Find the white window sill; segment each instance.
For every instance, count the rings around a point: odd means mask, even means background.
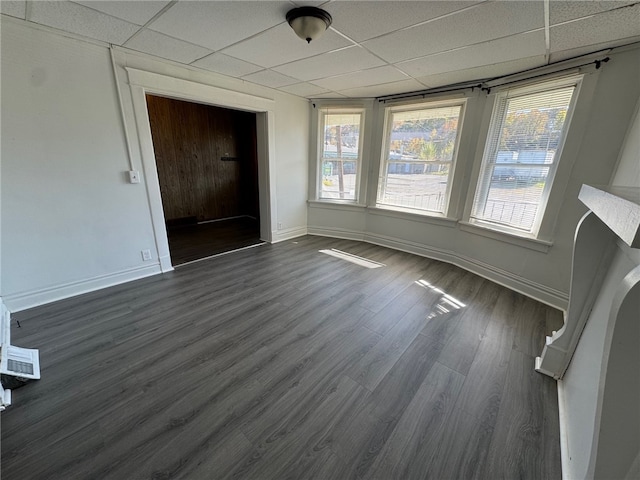
[[[345,211],[354,211],[363,212],[366,207],[366,205],[356,203],[355,201],[343,200],[308,200],[308,206],[311,208],[318,208],[331,209]]]
[[[460,230],[496,240],[526,248],[540,252],[547,253],[553,242],[533,237],[521,235],[514,233],[497,230],[486,226],[474,223],[459,221]]]
[[[383,205],[378,205],[367,207],[368,214],[384,216],[395,218],[399,218],[414,221],[439,225],[449,227],[455,227],[458,221],[454,218],[450,218],[436,212],[420,211],[409,209],[405,209],[401,207],[391,207]]]

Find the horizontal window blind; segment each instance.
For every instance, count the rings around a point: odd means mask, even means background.
[[[388,111],[386,146],[379,179],[378,204],[441,213],[445,213],[447,207],[452,168],[454,162],[460,128],[459,124],[463,107],[459,102],[455,104],[407,109]]]
[[[472,219],[532,234],[542,212],[546,193],[555,173],[556,154],[561,148],[564,137],[565,123],[576,84],[535,93],[519,94],[509,91],[502,94],[497,98],[489,131],[479,180],[473,202]]]
[[[321,114],[322,130],[322,143],[320,157],[320,174],[321,182],[319,186],[318,195],[319,199],[357,200],[358,179],[361,151],[360,134],[363,114],[361,111],[323,110]]]

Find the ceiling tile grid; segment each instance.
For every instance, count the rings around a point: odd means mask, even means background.
[[[277,88],[298,83],[297,79],[269,70],[263,70],[258,72],[247,75],[241,78],[250,82],[273,88]]]
[[[151,24],[150,28],[161,33],[215,50],[219,50],[225,47],[238,42],[284,22],[286,13],[293,5],[289,2],[281,1],[179,1]]]
[[[244,41],[235,44],[221,51],[226,54],[267,68],[288,63],[308,57],[349,46],[355,45],[330,29],[317,41],[307,44],[303,41],[297,41],[292,37],[293,31],[287,23],[283,23],[277,26]]]
[[[640,0],[429,0],[415,1],[393,0],[274,1],[184,0],[111,1],[105,0],[35,1],[0,0],[0,14],[79,36],[100,41],[309,98],[371,97],[411,91],[504,75],[604,49],[640,41]],[[321,6],[333,16],[333,24],[323,36],[308,44],[298,38],[284,19],[289,9],[306,5]],[[545,3],[548,3],[549,19],[545,26]]]
[[[163,58],[181,63],[188,64],[200,58],[210,54],[212,51],[203,47],[170,37],[148,29],[144,29],[124,44],[125,47],[138,51],[154,55]]]
[[[466,8],[483,0],[474,1],[441,1],[429,2],[413,1],[400,3],[393,1],[339,1],[329,3],[323,7],[332,15],[334,28],[356,41],[360,42],[398,30],[406,28]]]
[[[191,65],[211,71],[234,77],[239,77],[262,70],[264,69],[261,66],[255,65],[218,52],[216,52],[192,63]]]
[[[554,25],[565,22],[611,10],[630,5],[638,1],[618,1],[614,0],[598,1],[592,0],[588,1],[582,0],[573,0],[569,1],[555,0],[551,0],[549,5],[550,17],[550,25]]]
[[[382,66],[360,71],[312,81],[313,84],[332,90],[342,90],[350,88],[362,87],[400,81],[407,80],[408,76],[399,70],[391,66]]]
[[[640,3],[635,5],[604,12],[569,23],[550,27],[550,47],[552,52],[556,52],[618,39],[640,37]]]
[[[365,42],[363,46],[389,62],[397,62],[508,36],[532,30],[544,28],[544,10],[542,1],[518,2],[503,1],[482,3],[458,13]]]
[[[406,80],[379,85],[368,86],[349,89],[338,91],[343,95],[347,97],[353,97],[357,98],[376,97],[399,93],[403,93],[424,90],[426,86],[414,79],[408,79]]]
[[[31,10],[28,21],[59,29],[68,32],[110,43],[121,45],[134,34],[138,31],[139,27],[133,24],[75,3],[62,1],[36,1],[30,3]]]
[[[0,3],[0,13],[3,14],[22,19],[25,20],[26,8],[26,1],[20,1],[2,0]]]
[[[354,46],[339,50],[304,59],[277,67],[273,68],[275,71],[298,78],[305,81],[314,80],[384,65],[384,61],[359,46]]]
[[[166,6],[171,2],[167,1],[158,1],[154,0],[136,1],[112,0],[107,1],[103,0],[75,0],[74,2],[90,8],[137,25],[144,25],[150,20]]]
[[[471,68],[420,77],[417,80],[431,88],[484,79],[488,79],[510,74],[542,66],[546,64],[544,55],[540,55],[533,57],[525,58],[511,61]]]
[[[544,31],[539,30],[486,42],[424,57],[399,63],[396,65],[414,78],[455,71],[487,65],[492,65],[537,55],[544,55],[546,51]]]
[[[282,87],[279,89],[285,92],[304,97],[316,96],[320,94],[330,93],[330,90],[308,83],[304,82]]]

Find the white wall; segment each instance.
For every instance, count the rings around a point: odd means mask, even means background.
[[[409,251],[454,263],[556,307],[567,308],[573,236],[577,223],[587,209],[576,199],[581,184],[607,184],[613,173],[621,146],[640,93],[640,48],[611,54],[611,60],[599,71],[585,77],[558,169],[557,181],[550,195],[548,213],[543,223],[547,238],[554,244],[550,247],[535,242],[523,241],[502,234],[490,234],[477,228],[459,223],[463,218],[465,203],[467,212],[484,146],[484,139],[492,104],[483,94],[469,94],[456,175],[461,177],[461,198],[456,211],[449,215],[453,221],[424,216],[380,211],[372,207],[375,203],[375,194],[369,196],[369,208],[357,210],[313,202],[309,206],[308,228],[311,233],[357,238]],[[370,167],[368,186],[370,192],[376,192],[381,143],[378,137],[371,159],[365,159]],[[374,102],[379,129],[385,105]],[[316,174],[312,165],[310,175]]]
[[[634,120],[631,122],[625,138],[625,144],[620,156],[619,163],[612,181],[612,185],[619,186],[640,187],[640,98],[636,104]]]
[[[640,250],[631,248],[619,242],[608,272],[578,344],[570,365],[559,385],[563,429],[566,442],[563,454],[564,478],[594,478],[596,450],[600,448],[607,460],[616,459],[614,463],[624,472],[629,470],[638,452],[637,424],[633,424],[632,410],[618,412],[627,420],[626,424],[631,430],[625,433],[621,427],[615,433],[616,442],[597,446],[595,441],[599,433],[599,418],[602,407],[603,392],[606,387],[607,366],[628,377],[630,381],[622,383],[621,391],[613,393],[619,400],[627,398],[638,398],[637,381],[640,365],[633,361],[615,365],[607,364],[609,348],[620,348],[623,342],[617,341],[618,345],[611,345],[616,319],[610,319],[613,299],[624,277],[640,264]],[[640,117],[636,106],[635,117],[631,119],[612,185],[640,187],[640,177],[638,171],[640,164]],[[625,347],[630,353],[639,351],[636,323],[636,338],[626,335],[626,340],[637,343]],[[622,478],[622,476],[600,476],[595,478]],[[638,405],[636,400],[635,422],[638,417]],[[612,468],[604,460],[602,468]],[[634,378],[636,391],[631,390]],[[637,315],[633,321],[637,322]]]
[[[1,64],[2,72],[1,228],[2,262],[0,294],[10,310],[17,310],[113,284],[160,272],[158,254],[144,181],[138,185],[127,184],[126,173],[130,168],[126,142],[108,47],[54,34],[2,16]],[[149,58],[121,54],[128,64],[143,69],[263,97],[270,96],[274,101],[275,120],[270,134],[275,158],[271,158],[276,189],[273,193],[273,220],[297,232],[306,228],[308,113],[306,100],[222,76],[192,70]],[[129,124],[134,168],[141,169],[140,153],[135,124]],[[141,249],[151,249],[154,253],[152,262],[142,262]],[[123,94],[125,109],[131,115],[130,98]]]

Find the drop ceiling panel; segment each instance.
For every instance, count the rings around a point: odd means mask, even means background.
[[[549,63],[553,63],[600,51],[602,51],[603,57],[607,51],[611,48],[624,45],[631,43],[640,42],[640,36],[636,37],[628,38],[615,41],[610,41],[603,43],[581,47],[578,48],[551,53],[549,60]]]
[[[355,46],[343,49],[338,51],[330,52],[314,57],[301,60],[273,68],[278,72],[306,81],[313,80],[356,71],[383,65],[384,62],[360,47]]]
[[[345,98],[347,97],[336,92],[328,92],[321,94],[315,95],[311,98],[323,99],[322,98],[334,99],[339,98]]]
[[[127,21],[139,25],[144,25],[169,3],[169,1],[156,1],[152,0],[146,1],[124,1],[120,0],[110,1],[85,1],[74,2],[96,10]]]
[[[125,47],[174,61],[182,63],[188,64],[199,58],[203,57],[211,53],[211,51],[202,47],[185,42],[150,30],[145,29],[125,44]]]
[[[184,0],[114,1],[103,0],[39,1],[0,0],[0,13],[78,35],[113,44],[273,88],[304,97],[329,97],[382,95],[504,75],[602,49],[640,41],[640,4],[640,0],[549,0],[550,18],[550,50],[546,51],[544,41],[544,0],[423,0],[419,1],[389,0],[277,1]],[[313,4],[326,9],[333,15],[334,23],[324,36],[308,45],[298,39],[285,21],[286,12],[295,6]]]
[[[328,90],[318,86],[302,82],[304,83],[300,83],[282,87],[279,89],[285,92],[295,95],[303,97],[312,97],[317,98],[317,96],[321,94],[328,93]]]
[[[443,1],[431,2],[421,1],[405,2],[400,6],[395,2],[367,1],[344,1],[330,3],[323,7],[333,16],[333,26],[342,33],[357,41],[362,41],[400,29],[456,11],[478,2],[470,1]]]
[[[295,79],[270,70],[264,70],[259,72],[254,73],[244,76],[243,79],[247,81],[269,87],[276,88],[297,83],[299,81]]]
[[[606,12],[597,15],[573,22],[550,28],[550,45],[551,53],[621,39],[640,36],[640,3],[634,6]]]
[[[376,97],[393,94],[424,90],[426,86],[413,79],[406,80],[380,85],[361,87],[351,89],[341,90],[338,92],[349,97]]]
[[[460,70],[486,65],[491,65],[538,55],[546,54],[544,31],[537,31],[529,33],[521,34],[475,45],[444,53],[440,53],[418,59],[408,61],[397,64],[399,68],[413,77],[419,77]]]
[[[286,22],[256,36],[224,49],[225,54],[265,67],[270,67],[298,60],[306,57],[323,53],[354,44],[333,31],[329,30],[319,39],[308,44],[297,36]]]
[[[180,39],[204,46],[213,50],[217,50],[240,41],[274,26],[284,22],[286,13],[292,4],[288,2],[258,1],[218,1],[210,2],[186,1],[177,3],[149,26],[152,29]]]
[[[505,1],[479,4],[464,11],[414,27],[371,40],[363,43],[365,47],[386,60],[393,63],[474,44],[544,27],[543,1]]]
[[[605,11],[614,9],[634,3],[633,1],[614,1],[610,0],[604,1],[587,1],[583,0],[577,1],[564,1],[552,0],[550,3],[550,24],[552,25],[600,13]]]
[[[383,66],[356,72],[350,73],[334,77],[331,77],[314,81],[314,84],[330,90],[342,90],[352,88],[361,87],[399,81],[408,79],[407,76],[394,67],[388,66]]]
[[[121,45],[137,31],[139,27],[135,25],[102,13],[75,3],[58,1],[36,1],[31,3],[31,12],[29,20],[44,25],[56,28],[72,33],[114,44]]]
[[[419,81],[432,88],[459,83],[493,78],[520,72],[529,69],[545,65],[546,63],[544,54],[535,57],[520,59],[493,65],[486,65],[478,67],[432,75],[418,78]]]
[[[26,1],[6,1],[2,0],[0,3],[0,13],[19,18],[25,20],[26,5]]]
[[[216,52],[193,63],[192,65],[198,67],[211,71],[234,77],[238,77],[253,73],[263,69],[262,67]]]

